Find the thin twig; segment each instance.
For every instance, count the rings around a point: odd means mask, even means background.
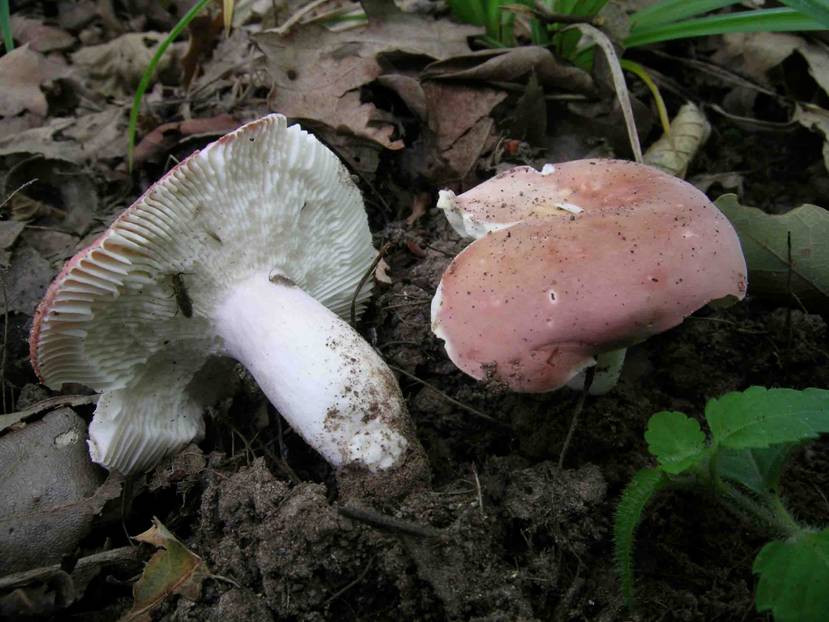
[[[267,30],[266,32],[271,32],[280,35],[284,35],[306,15],[318,7],[330,1],[331,0],[313,0],[312,2],[300,8],[294,13],[282,24],[275,28]]]
[[[580,393],[574,409],[569,428],[560,453],[558,461],[558,468],[562,470],[567,450],[571,441],[586,400],[586,397],[593,382],[595,371],[595,365],[588,368],[585,373],[584,384]]]
[[[521,7],[525,8],[541,21],[546,24],[553,24],[557,23],[570,24],[597,24],[597,20],[594,18],[569,14],[555,13],[541,1],[537,0],[534,7]]]
[[[362,572],[357,577],[326,600],[323,603],[323,607],[327,607],[332,602],[341,596],[353,587],[361,582],[365,578],[372,566],[376,558],[376,555],[371,558]]]
[[[6,373],[7,351],[9,319],[8,308],[8,301],[6,281],[7,272],[4,270],[1,277],[2,281],[3,307],[3,337],[2,352],[0,355],[0,393],[2,393],[2,412],[7,413],[6,388]]]
[[[0,210],[18,193],[30,185],[38,181],[38,178],[34,178],[30,180],[25,182],[9,194],[6,198],[0,205]]]
[[[510,426],[499,421],[493,417],[482,412],[455,399],[449,396],[433,385],[423,380],[401,368],[388,364],[390,368],[421,384],[434,392],[447,401],[478,417],[497,425],[511,430]]]
[[[486,517],[483,504],[482,491],[477,469],[474,463],[472,465],[472,471],[475,483],[477,495],[477,499],[481,516],[485,519]]]
[[[0,431],[13,424],[31,417],[41,412],[54,409],[60,407],[72,407],[96,403],[100,395],[62,395],[49,398],[38,402],[27,408],[0,416]]]
[[[792,310],[791,305],[787,305],[785,322],[786,332],[786,358],[790,359],[793,336],[792,315]],[[792,240],[791,231],[787,231],[787,275],[786,288],[790,298],[792,294]]]
[[[391,246],[391,243],[387,243],[382,246],[377,255],[372,262],[358,283],[355,289],[351,300],[350,309],[350,322],[352,326],[356,326],[356,315],[357,299],[361,290],[383,258],[385,254]]]
[[[338,512],[346,517],[378,527],[388,529],[426,538],[437,538],[442,535],[442,531],[429,526],[421,525],[413,522],[395,518],[375,511],[349,506],[338,506]]]

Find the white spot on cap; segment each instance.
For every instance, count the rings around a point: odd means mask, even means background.
[[[561,202],[555,204],[555,207],[573,214],[579,214],[585,211],[581,207],[569,202]]]
[[[545,163],[547,164],[544,164],[540,172],[541,175],[546,176],[555,173],[556,169],[555,165],[549,163]]]

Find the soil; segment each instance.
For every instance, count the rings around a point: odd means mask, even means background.
[[[414,224],[405,222],[413,196],[404,158],[386,153],[370,186],[361,181],[378,247],[393,243],[385,259],[392,284],[378,284],[358,328],[395,370],[431,470],[431,485],[394,501],[376,502],[343,501],[334,473],[277,415],[242,369],[233,370],[242,380],[235,394],[208,411],[206,441],[185,451],[195,462],[182,464],[181,457],[167,459],[146,482],[136,480],[123,524],[131,535],[146,529],[155,515],[205,562],[211,574],[195,602],[174,595],[153,613],[153,619],[171,621],[475,620],[480,621],[767,620],[754,611],[752,562],[765,536],[722,510],[715,500],[690,492],[664,493],[650,506],[639,529],[636,552],[637,610],[624,607],[613,562],[612,521],[621,490],[638,469],[651,465],[643,435],[648,417],[661,410],[677,410],[701,420],[706,400],[754,385],[797,388],[829,387],[829,342],[825,318],[792,306],[779,306],[751,296],[729,309],[701,309],[681,325],[630,349],[620,385],[606,396],[587,398],[561,469],[557,463],[580,395],[567,389],[543,395],[514,394],[493,383],[480,383],[457,371],[430,330],[430,302],[445,267],[465,245],[433,206],[436,187],[421,179],[421,189],[430,193],[429,208]],[[744,202],[772,211],[827,198],[827,174],[819,167],[822,142],[804,129],[771,136],[742,129],[716,116],[713,136],[688,176],[746,168]],[[829,524],[829,439],[824,438],[799,449],[786,470],[784,494],[793,513],[807,523]],[[94,581],[79,601],[50,619],[110,620],[126,612],[131,604],[129,574],[115,574]],[[25,361],[31,313],[8,312],[5,381],[16,389],[17,409],[46,396]],[[107,512],[74,555],[127,545],[118,509]],[[103,165],[94,173],[99,203],[123,206],[141,193],[138,185],[112,204],[113,182]],[[37,300],[46,284],[39,265],[19,278],[16,297]],[[709,81],[675,68],[674,74],[704,102]],[[49,241],[26,236],[16,254]],[[157,171],[148,164],[138,177],[151,179]],[[474,176],[480,180],[493,172],[480,165]],[[92,408],[75,408],[87,417]]]

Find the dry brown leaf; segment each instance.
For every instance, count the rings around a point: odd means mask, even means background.
[[[32,50],[45,53],[50,51],[65,50],[74,44],[75,39],[70,33],[58,28],[46,25],[37,20],[17,15],[11,15],[10,22],[13,38],[22,44],[28,43]]]
[[[126,33],[104,44],[84,47],[72,54],[73,64],[83,72],[85,81],[90,82],[89,87],[108,96],[127,97],[131,98],[158,45],[166,38],[167,34],[155,32]],[[156,71],[156,76],[162,73],[178,60],[182,48],[182,44],[173,44],[161,58]]]
[[[370,140],[388,149],[402,149],[403,142],[392,138],[395,129],[389,117],[370,103],[362,101],[360,89],[384,73],[379,59],[384,55],[403,54],[440,59],[468,51],[467,38],[479,32],[478,28],[455,24],[445,20],[431,20],[415,15],[394,13],[385,19],[371,22],[367,26],[342,32],[332,32],[315,25],[304,26],[285,36],[266,32],[257,36],[255,40],[265,55],[273,86],[269,101],[271,108],[292,118],[322,125]]]
[[[393,282],[389,274],[390,267],[386,261],[381,257],[374,271],[374,277],[376,281],[388,285],[393,283]]]
[[[593,80],[588,73],[575,67],[559,63],[551,52],[545,48],[536,46],[524,46],[519,48],[483,50],[446,59],[429,65],[424,72],[424,78],[435,79],[470,80],[488,82],[518,82],[525,83],[534,72],[542,88],[565,90],[569,92],[589,93],[594,90]]]
[[[490,115],[493,109],[507,97],[506,92],[487,88],[472,88],[462,85],[432,81],[424,83],[424,88],[428,111],[428,131],[448,169],[441,171],[442,181],[459,181],[465,178],[480,156],[491,137],[494,136],[495,125]]]
[[[823,135],[824,139],[822,150],[822,154],[825,167],[829,171],[829,111],[812,105],[807,106],[798,104],[795,109],[794,120],[804,127],[813,131],[818,131]]]
[[[16,115],[26,110],[45,117],[48,111],[48,103],[40,88],[42,84],[68,74],[68,68],[50,60],[25,44],[0,57],[0,115],[8,117]]]
[[[715,57],[718,63],[733,69],[751,78],[761,84],[770,85],[767,72],[781,63],[795,52],[799,53],[806,61],[809,67],[809,72],[824,92],[829,93],[829,51],[823,46],[810,42],[799,36],[787,33],[732,33],[723,36],[723,45],[719,48]]]
[[[63,118],[58,117],[52,118],[43,126],[30,129],[0,139],[0,156],[23,153],[39,154],[48,159],[65,161],[80,164],[105,159],[124,158],[126,153],[126,109],[117,106],[113,106],[102,111],[77,117]]]
[[[189,37],[188,48],[181,61],[184,72],[182,79],[182,85],[186,87],[191,83],[203,61],[215,47],[219,36],[223,30],[223,15],[227,15],[226,11],[215,15],[201,15],[194,18],[188,26]]]
[[[134,154],[134,162],[139,163],[154,159],[165,154],[173,147],[179,143],[183,137],[198,135],[212,136],[225,134],[234,130],[241,124],[228,114],[221,114],[213,117],[193,119],[162,124],[146,135],[136,147]]]

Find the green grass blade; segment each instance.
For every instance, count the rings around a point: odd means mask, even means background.
[[[604,7],[607,4],[608,0],[580,0],[577,4],[573,12],[574,15],[593,17],[597,15]]]
[[[824,26],[813,18],[788,8],[778,8],[747,11],[712,16],[649,28],[637,28],[625,41],[625,47],[629,48],[676,39],[723,34],[734,32],[779,32],[825,30]]]
[[[623,596],[626,603],[630,608],[633,604],[634,596],[634,558],[635,532],[641,520],[644,509],[657,492],[663,488],[669,483],[663,472],[658,469],[642,469],[635,474],[623,492],[614,517],[614,557],[616,569],[620,577]]]
[[[186,28],[189,24],[211,0],[199,0],[180,20],[166,38],[158,47],[142,77],[134,97],[130,114],[128,128],[128,170],[132,171],[134,150],[138,117],[143,96],[146,91],[155,72],[157,65],[169,46]]]
[[[574,9],[577,4],[579,0],[557,0],[555,3],[555,12],[569,15],[573,13]]]
[[[739,0],[663,0],[631,14],[631,27],[633,31],[639,28],[646,28],[673,23],[739,3]]]
[[[824,25],[824,27],[829,28],[829,0],[781,0],[781,2],[791,8],[811,17]]]
[[[479,0],[449,0],[449,6],[452,13],[456,19],[468,23],[479,26],[484,26],[486,19],[483,3]]]
[[[0,27],[6,52],[8,52],[14,49],[14,44],[11,30],[9,0],[0,0]]]

